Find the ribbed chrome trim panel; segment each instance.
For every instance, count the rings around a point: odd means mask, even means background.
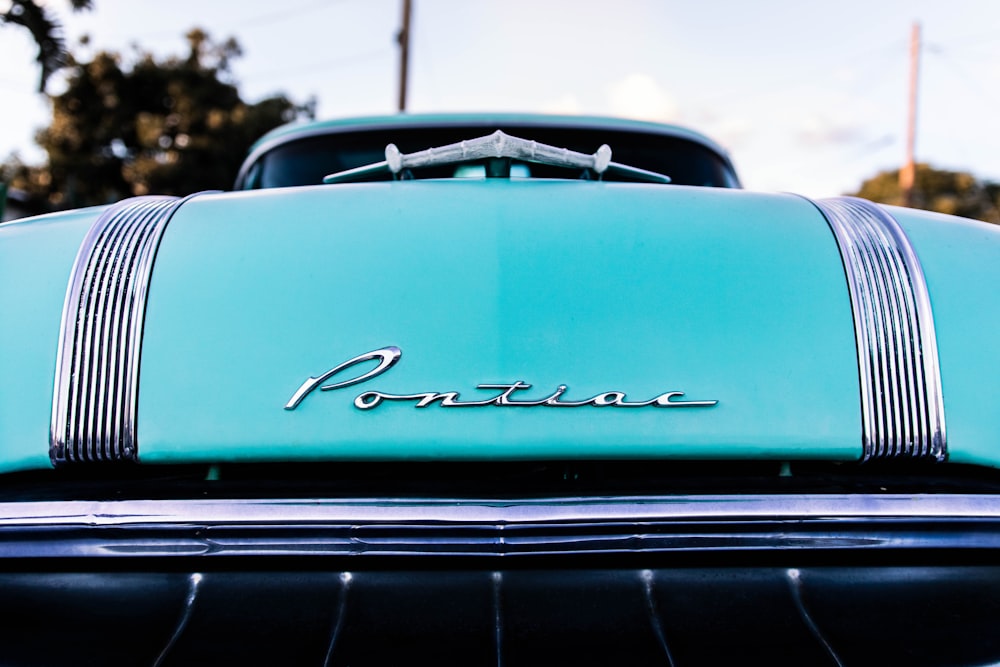
[[[53,463],[136,461],[138,456],[135,434],[139,356],[147,290],[157,247],[171,216],[183,200],[170,197],[144,197],[126,200],[109,208],[94,222],[78,253],[67,289],[57,363],[50,437],[50,457]]]
[[[861,385],[863,460],[910,458],[944,460],[947,454],[944,411],[936,339],[929,295],[919,260],[898,222],[882,208],[865,200],[843,197],[815,201],[826,218],[837,240],[845,269],[853,309]]]

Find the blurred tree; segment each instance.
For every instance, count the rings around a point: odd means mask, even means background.
[[[1000,224],[1000,184],[987,181],[981,181],[969,173],[935,169],[926,164],[917,164],[913,198],[913,207]],[[877,202],[894,205],[902,205],[902,195],[899,185],[899,170],[884,171],[865,181],[854,195]]]
[[[127,196],[151,193],[183,195],[202,190],[230,188],[248,147],[265,131],[295,118],[303,110],[281,95],[253,104],[244,103],[230,77],[230,62],[242,52],[233,38],[217,44],[203,31],[195,28],[186,35],[190,47],[186,56],[159,60],[148,53],[137,53],[130,65],[118,53],[100,52],[87,64],[69,60],[66,92],[52,97],[53,116],[50,126],[38,133],[36,140],[47,153],[48,163],[35,168],[10,160],[9,171],[15,172],[11,184],[46,202],[50,209],[107,203]]]
[[[33,0],[9,0],[10,7],[0,15],[0,24],[18,25],[29,31],[38,48],[37,60],[41,69],[39,85],[39,92],[44,92],[47,82],[52,74],[67,64],[69,56],[60,25],[47,8],[45,2]],[[74,11],[92,8],[92,0],[68,0]]]

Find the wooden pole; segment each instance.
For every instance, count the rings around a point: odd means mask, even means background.
[[[910,69],[907,140],[906,147],[906,162],[900,171],[899,182],[902,198],[903,206],[913,206],[913,193],[916,172],[915,153],[917,113],[917,100],[919,76],[920,36],[920,24],[915,22],[912,27],[910,49]]]
[[[411,0],[403,0],[403,7],[402,26],[398,36],[398,40],[400,47],[400,74],[399,87],[398,110],[401,112],[406,112],[408,68],[411,7]]]

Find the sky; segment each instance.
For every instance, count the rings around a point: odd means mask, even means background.
[[[880,170],[898,168],[905,155],[911,25],[920,22],[921,39],[916,158],[939,168],[968,171],[983,179],[1000,181],[1000,0],[841,0],[823,3],[806,0],[615,0],[413,0],[408,111],[519,111],[623,116],[681,124],[707,134],[728,149],[746,187],[757,190],[797,192],[814,198],[851,192]],[[186,53],[184,33],[197,25],[219,41],[235,36],[245,54],[232,65],[242,96],[252,102],[280,92],[301,103],[315,96],[320,119],[395,112],[400,62],[396,40],[403,0],[170,0],[96,0],[93,12],[72,13],[66,0],[48,0],[46,4],[61,16],[68,42],[84,60],[99,49],[131,54],[138,47],[161,56]],[[48,123],[49,104],[38,94],[34,47],[25,31],[0,24],[0,161],[15,152],[28,163],[45,157],[32,141],[35,131]],[[77,46],[82,35],[89,36],[89,46]]]

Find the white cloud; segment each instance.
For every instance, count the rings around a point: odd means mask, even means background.
[[[541,105],[541,112],[553,114],[578,115],[582,113],[582,105],[577,97],[571,94],[564,94],[559,97],[553,99],[546,102]]]
[[[613,114],[632,118],[665,122],[672,122],[678,119],[678,109],[676,103],[663,87],[647,74],[633,73],[608,87],[609,106]]]
[[[859,75],[858,71],[851,67],[837,67],[833,73],[833,78],[840,83],[848,84],[852,84],[858,81]]]
[[[728,116],[712,121],[702,128],[704,132],[718,142],[730,152],[740,149],[750,141],[754,134],[754,128],[751,122],[746,118],[734,116]]]
[[[798,141],[807,147],[816,147],[830,145],[856,144],[864,140],[865,135],[862,123],[852,120],[841,119],[835,120],[824,115],[812,114],[801,118],[795,136]]]

